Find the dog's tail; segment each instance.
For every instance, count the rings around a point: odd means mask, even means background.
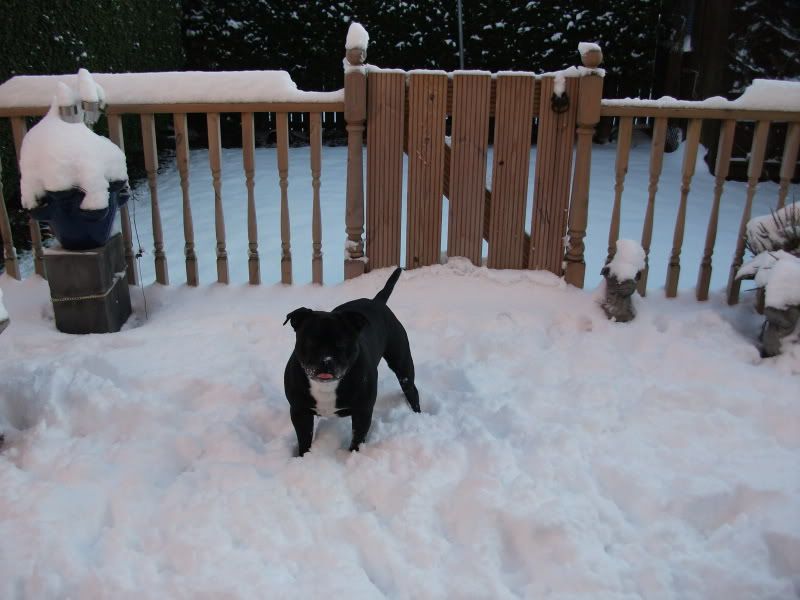
[[[374,300],[386,304],[392,292],[394,287],[402,272],[402,268],[398,267],[391,275],[387,281],[384,287],[374,298]]]

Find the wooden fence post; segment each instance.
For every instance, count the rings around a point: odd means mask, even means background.
[[[346,188],[346,240],[344,270],[344,279],[350,279],[363,274],[365,270],[363,233],[364,229],[363,141],[366,117],[366,71],[363,65],[366,58],[366,41],[357,36],[352,36],[355,41],[351,46],[351,32],[362,27],[354,22],[350,28],[346,50],[344,83],[345,103],[344,114],[348,139],[347,179]]]
[[[593,72],[580,77],[577,119],[577,143],[569,219],[567,252],[565,258],[566,263],[565,276],[566,283],[583,288],[585,273],[584,244],[588,215],[589,187],[592,135],[600,118],[603,78],[599,73]],[[602,52],[595,50],[582,54],[582,63],[585,68],[596,69],[602,61]]]
[[[0,235],[3,240],[3,248],[5,271],[12,277],[16,279],[21,279],[18,263],[12,237],[11,228],[2,188],[2,164],[0,164]]]

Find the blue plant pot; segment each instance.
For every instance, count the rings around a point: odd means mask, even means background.
[[[53,192],[49,191],[39,200],[40,205],[30,211],[32,217],[38,221],[47,222],[63,248],[67,250],[86,250],[103,246],[109,238],[118,207],[123,206],[131,196],[127,181],[115,181],[109,183],[109,200],[107,209],[85,210],[79,207],[86,193],[77,188]]]

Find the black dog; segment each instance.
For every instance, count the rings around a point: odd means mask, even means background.
[[[284,376],[285,392],[290,405],[290,416],[297,435],[300,457],[311,448],[315,416],[351,416],[353,437],[349,450],[356,450],[364,442],[370,427],[377,391],[377,370],[380,359],[384,358],[397,377],[413,412],[420,412],[418,392],[414,382],[415,372],[406,331],[386,303],[403,269],[398,268],[394,271],[381,291],[372,299],[358,299],[338,306],[331,312],[315,311],[302,307],[288,314],[285,323],[290,322],[296,333],[296,346],[287,363]]]

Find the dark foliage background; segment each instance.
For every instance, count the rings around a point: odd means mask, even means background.
[[[297,0],[4,0],[0,30],[0,83],[17,74],[72,73],[82,66],[94,72],[135,72],[184,69],[209,70],[284,69],[303,90],[336,90],[342,86],[342,62],[347,28],[354,19],[364,25],[370,35],[368,62],[382,67],[459,69],[457,0]],[[576,45],[582,41],[595,41],[603,47],[607,76],[603,87],[605,97],[645,96],[665,94],[686,98],[739,94],[754,77],[799,78],[800,68],[797,51],[800,40],[800,0],[549,0],[463,0],[463,37],[466,69],[552,71],[580,63]],[[26,216],[19,210],[18,177],[8,122],[0,119],[0,155],[3,189],[14,223],[16,243],[24,247],[27,237]],[[136,177],[139,133],[132,130],[125,135],[132,177]],[[682,47],[686,34],[693,36],[691,47]],[[161,121],[161,133],[168,127],[167,119]],[[132,119],[125,127],[136,127]]]

